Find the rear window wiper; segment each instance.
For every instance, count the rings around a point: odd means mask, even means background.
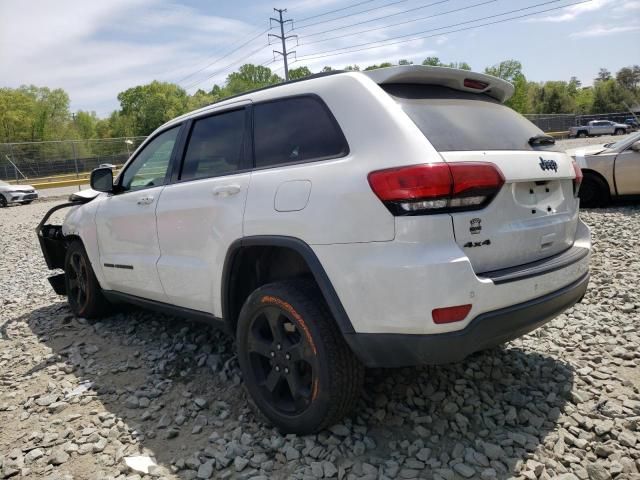
[[[538,145],[553,145],[557,142],[555,140],[552,136],[541,134],[531,137],[528,141],[529,145],[535,146]]]

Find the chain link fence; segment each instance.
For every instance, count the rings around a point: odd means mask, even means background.
[[[635,116],[631,113],[627,112],[612,112],[614,113],[592,114],[586,115],[564,114],[525,114],[524,116],[541,129],[546,132],[564,132],[568,131],[570,127],[585,125],[590,121],[595,120],[608,120],[624,124],[626,120]]]
[[[129,157],[146,137],[119,138],[13,143],[0,144],[0,179],[12,183],[18,183],[25,180],[35,183],[86,177],[94,169],[103,164],[113,165],[117,168],[124,164]]]

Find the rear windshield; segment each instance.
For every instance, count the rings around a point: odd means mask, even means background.
[[[487,95],[464,92],[440,86],[408,84],[390,84],[381,86],[402,108],[432,144],[437,151],[525,150],[547,150],[554,149],[554,145],[532,147],[528,142],[531,137],[543,134],[541,130],[521,115]]]

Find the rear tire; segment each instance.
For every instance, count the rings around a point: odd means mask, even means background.
[[[591,174],[585,174],[579,192],[581,207],[591,208],[596,207],[602,207],[608,204],[610,200],[610,195],[608,185],[601,178]]]
[[[616,135],[623,135],[627,132],[623,129],[616,129],[614,133]]]
[[[8,205],[8,203],[4,195],[0,194],[0,208],[6,208]]]
[[[284,433],[306,434],[313,433],[328,427],[339,421],[353,409],[359,397],[364,379],[364,368],[348,346],[327,308],[321,294],[312,282],[301,280],[293,280],[264,285],[253,292],[246,301],[239,315],[237,334],[238,359],[246,387],[256,406],[266,418]]]
[[[90,262],[82,243],[76,240],[68,246],[65,258],[65,284],[68,301],[72,311],[76,316],[90,319],[102,317],[109,313],[110,309],[110,305],[102,293],[102,290],[96,278]]]

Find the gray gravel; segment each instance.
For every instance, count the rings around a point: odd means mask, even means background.
[[[560,146],[563,150],[585,146],[590,145],[594,145],[617,142],[627,137],[625,136],[616,136],[609,135],[605,136],[601,136],[582,138],[573,138],[556,141],[556,145]],[[628,135],[634,135],[638,132],[633,132]]]
[[[365,391],[353,416],[315,436],[283,436],[256,418],[247,401],[232,346],[226,338],[204,326],[137,310],[124,311],[96,323],[73,318],[63,299],[52,293],[33,229],[52,202],[0,210],[0,478],[94,479],[193,478],[313,478],[538,479],[640,479],[640,338],[638,331],[640,300],[640,207],[620,206],[581,213],[595,237],[591,285],[584,302],[528,336],[455,365],[368,372]],[[147,474],[132,469],[152,456]]]

